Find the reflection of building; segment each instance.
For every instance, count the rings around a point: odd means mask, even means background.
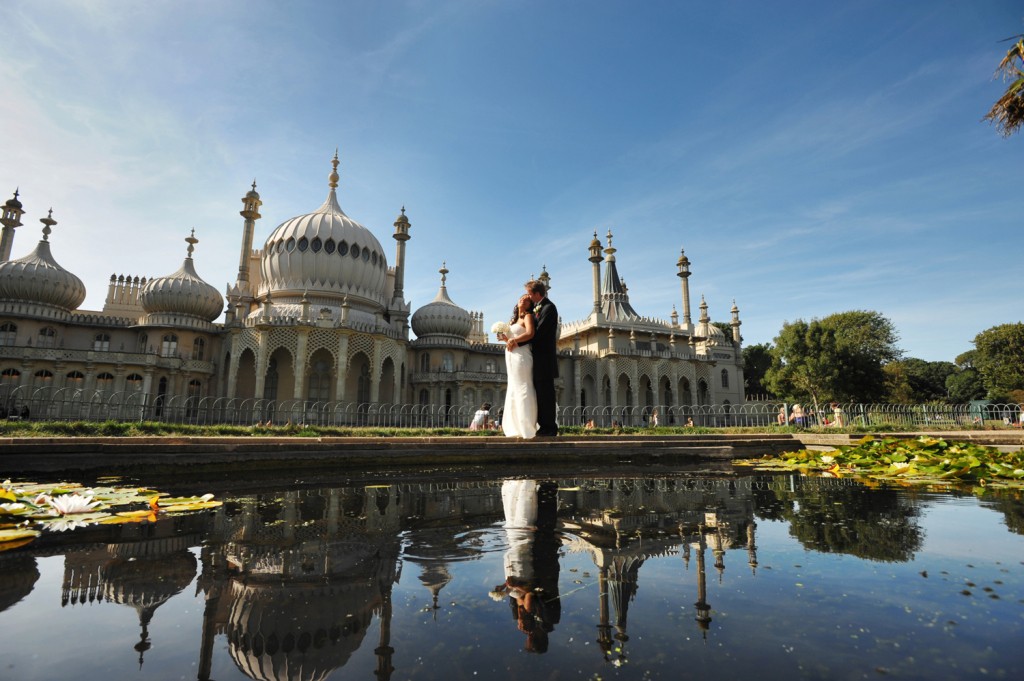
[[[102,545],[66,552],[63,588],[61,602],[63,606],[89,605],[106,602],[129,606],[137,610],[140,627],[140,639],[134,646],[141,667],[144,661],[144,654],[152,645],[147,630],[157,609],[172,597],[185,589],[196,576],[196,558],[188,548],[200,541],[200,536],[192,534],[174,535],[175,523],[167,523],[134,528],[149,536],[140,539]]]
[[[15,235],[26,212],[17,193],[2,206],[0,253],[0,395],[7,409],[28,406],[33,417],[123,418],[127,416],[233,418],[239,411],[262,420],[281,412],[307,419],[339,420],[348,413],[339,405],[410,404],[466,408],[502,401],[506,379],[502,346],[487,341],[482,314],[461,309],[448,294],[444,265],[437,297],[414,312],[405,297],[406,249],[413,227],[403,208],[393,224],[394,262],[374,233],[345,214],[339,202],[338,155],[334,155],[326,199],[319,208],[282,222],[255,248],[262,199],[255,186],[242,197],[239,267],[224,296],[198,275],[192,256],[198,240],[191,234],[182,267],[166,276],[111,275],[102,311],[79,310],[87,294],[83,282],[54,258],[50,238],[57,221],[49,214],[43,218],[43,237],[29,254],[12,260]],[[676,264],[681,283],[682,320],[673,308],[670,321],[641,316],[632,306],[625,282],[619,274],[610,230],[603,250],[596,233],[586,252],[593,272],[593,306],[582,319],[561,326],[559,397],[564,419],[578,421],[584,407],[592,414],[634,418],[659,406],[742,404],[743,385],[739,312],[734,303],[725,333],[711,322],[702,297],[699,320],[692,320],[689,289],[690,261],[683,253]],[[663,425],[674,416],[662,413]],[[540,279],[551,280],[545,268]]]
[[[753,499],[749,489],[738,487],[734,481],[696,478],[688,480],[597,480],[578,486],[574,493],[562,491],[571,516],[562,519],[562,527],[579,537],[568,550],[589,553],[598,569],[599,587],[598,618],[598,643],[607,661],[625,660],[625,644],[628,640],[628,610],[640,587],[640,569],[648,558],[675,554],[681,544],[685,566],[688,570],[692,548],[697,550],[697,601],[695,605],[695,621],[703,633],[711,623],[711,606],[707,601],[705,553],[710,546],[720,581],[725,570],[725,552],[743,543],[748,550],[749,562],[752,568],[757,565],[754,541]]]
[[[0,613],[15,605],[27,596],[32,590],[39,577],[39,571],[34,557],[14,551],[0,552],[0,574],[3,574],[3,578],[0,582]]]

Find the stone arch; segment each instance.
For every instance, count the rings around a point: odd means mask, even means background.
[[[593,375],[589,375],[584,376],[581,382],[580,407],[596,407],[600,402],[600,397],[598,393],[596,380]]]
[[[235,395],[240,398],[247,399],[255,397],[256,375],[256,356],[252,349],[244,348],[239,356],[236,380]]]
[[[380,375],[379,394],[379,402],[388,404],[396,402],[395,387],[396,383],[395,376],[395,363],[391,357],[386,357],[382,363]]]
[[[359,403],[370,402],[370,383],[372,376],[370,358],[366,353],[359,351],[350,356],[345,386],[344,401],[353,401]]]
[[[336,374],[335,355],[326,348],[320,347],[309,355],[306,365],[306,399],[312,402],[326,402],[331,400]]]
[[[264,394],[257,397],[275,400],[289,399],[294,395],[295,385],[295,373],[296,369],[293,354],[287,347],[279,346],[269,354],[267,367],[264,377]]]

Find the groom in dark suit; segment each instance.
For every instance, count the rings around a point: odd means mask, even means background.
[[[542,281],[532,280],[525,284],[526,291],[535,305],[534,312],[536,325],[534,337],[526,342],[532,347],[533,365],[533,382],[537,398],[538,418],[538,436],[557,436],[555,380],[558,376],[558,369],[556,343],[558,334],[559,317],[556,306],[546,297],[547,287]]]

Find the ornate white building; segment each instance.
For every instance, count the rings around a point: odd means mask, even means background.
[[[400,425],[424,422],[423,414],[443,414],[442,422],[456,425],[481,402],[503,403],[505,382],[503,346],[488,341],[482,313],[463,310],[449,297],[445,265],[437,297],[413,313],[405,298],[406,248],[412,226],[403,209],[394,223],[394,265],[389,266],[385,248],[371,231],[346,215],[338,203],[338,157],[333,157],[326,201],[313,212],[291,218],[274,229],[259,248],[253,247],[262,202],[255,183],[244,197],[238,274],[223,296],[198,275],[192,258],[198,240],[190,234],[185,260],[174,274],[152,278],[112,274],[102,311],[80,310],[86,290],[80,279],[57,263],[51,251],[52,213],[43,219],[43,237],[29,255],[11,260],[15,233],[25,212],[17,193],[2,208],[0,244],[0,397],[4,410],[37,418],[156,418],[208,420],[298,419],[350,424],[353,414],[387,414],[377,421]],[[683,321],[673,309],[670,322],[637,315],[618,270],[610,230],[603,249],[595,234],[588,251],[593,273],[593,308],[579,321],[561,323],[559,401],[566,424],[591,418],[639,420],[660,407],[664,426],[685,406],[743,404],[743,382],[738,310],[733,304],[730,335],[711,323],[702,297],[698,323],[691,322],[688,258],[682,253],[676,265],[682,286]]]

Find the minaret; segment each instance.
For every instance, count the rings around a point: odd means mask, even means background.
[[[550,276],[546,269],[546,265],[542,265],[542,271],[537,280],[544,284],[546,292],[551,290],[550,282]]]
[[[732,318],[731,323],[733,343],[738,347],[741,342],[740,327],[741,323],[739,316],[739,311],[734,298],[731,310]]]
[[[392,237],[397,241],[396,249],[395,280],[393,307],[399,307],[404,301],[404,273],[405,265],[406,243],[410,238],[409,231],[411,224],[405,213],[404,205],[394,224],[395,231]]]
[[[22,225],[20,218],[24,213],[22,205],[18,198],[19,194],[18,188],[16,189],[12,199],[10,199],[4,204],[0,224],[2,224],[2,236],[0,236],[0,262],[5,262],[9,260],[12,251],[14,236],[14,229]]]
[[[683,326],[685,331],[692,332],[692,325],[688,279],[690,275],[690,262],[681,248],[681,255],[677,262],[678,272],[677,274],[681,279],[683,310]]]
[[[592,263],[593,275],[593,292],[594,302],[593,313],[599,313],[601,308],[600,273],[600,264],[603,259],[601,253],[601,244],[597,237],[597,233],[595,229],[593,238],[589,246],[589,256],[588,260]]]
[[[249,276],[249,270],[255,226],[255,221],[261,218],[259,211],[262,202],[256,190],[256,182],[254,178],[251,190],[242,198],[243,210],[239,213],[244,219],[242,241],[238,273],[236,285],[240,295],[251,299],[252,295]]]

